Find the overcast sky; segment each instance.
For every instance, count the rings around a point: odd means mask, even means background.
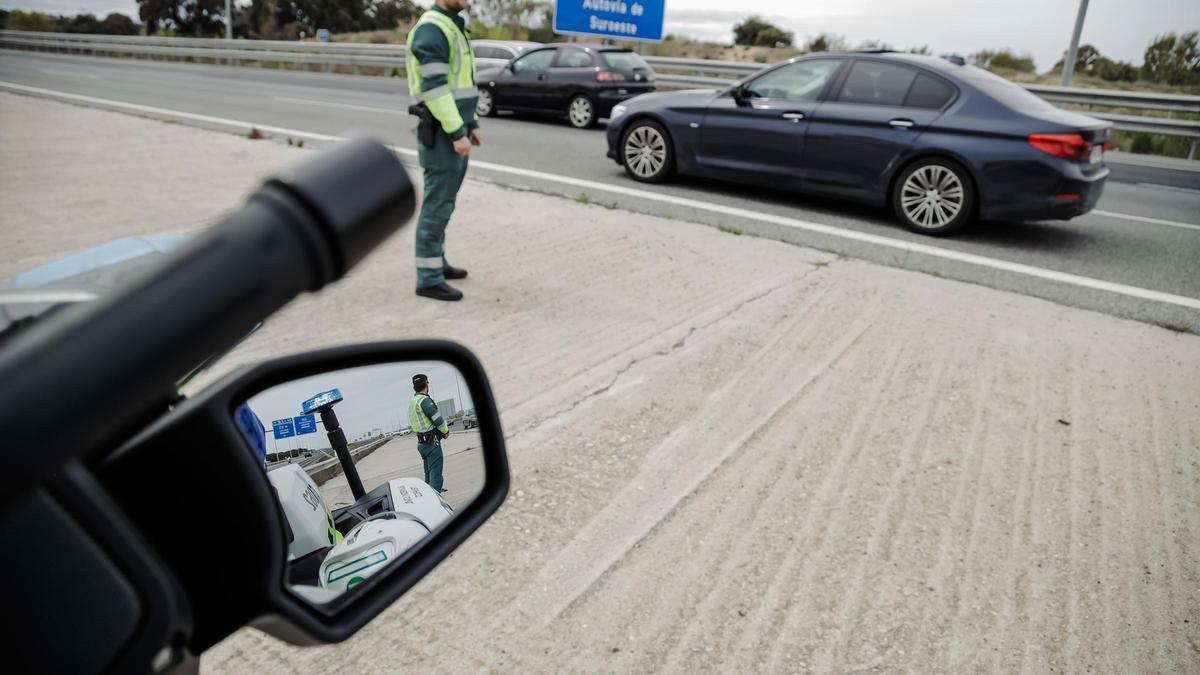
[[[877,39],[899,48],[927,45],[935,52],[967,54],[981,49],[1010,47],[1033,55],[1039,70],[1048,70],[1067,48],[1078,4],[1077,0],[907,0],[902,3],[891,0],[760,0],[743,4],[722,0],[666,0],[666,33],[717,41],[731,42],[731,26],[754,11],[794,33],[798,42],[823,32],[843,35],[852,45]],[[1145,47],[1157,34],[1200,30],[1200,0],[1092,0],[1081,40],[1096,45],[1104,55],[1141,64]],[[137,7],[135,0],[0,0],[0,7],[30,9],[56,14],[125,12],[136,19]],[[749,9],[729,9],[739,5]]]

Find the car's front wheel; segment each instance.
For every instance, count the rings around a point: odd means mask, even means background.
[[[935,236],[948,235],[960,229],[969,222],[973,215],[975,206],[974,188],[964,168],[951,160],[939,158],[931,158],[914,163],[903,171],[894,184],[891,199],[894,211],[903,224],[912,231]]]
[[[670,139],[665,129],[659,123],[649,120],[639,120],[632,123],[624,133],[621,144],[621,156],[626,173],[633,179],[641,182],[656,183],[664,181],[670,174],[674,164],[673,149]]]
[[[595,105],[589,97],[583,94],[578,94],[571,99],[568,109],[568,117],[573,127],[584,129],[593,127],[597,123],[598,117]]]
[[[489,117],[496,114],[496,110],[492,93],[489,89],[480,88],[478,94],[476,109],[477,114],[481,117]]]

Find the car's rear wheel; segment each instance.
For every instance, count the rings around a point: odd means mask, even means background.
[[[657,183],[664,181],[670,174],[674,165],[673,148],[666,130],[659,123],[649,120],[639,120],[632,123],[623,135],[620,152],[627,175],[640,182]]]
[[[595,105],[588,96],[582,94],[578,94],[571,99],[568,109],[568,117],[572,125],[577,128],[590,128],[596,125],[598,117]]]
[[[975,195],[973,186],[965,169],[955,162],[941,158],[933,158],[919,161],[904,169],[895,182],[891,197],[893,208],[897,216],[906,227],[912,231],[935,236],[944,236],[959,230],[972,219],[975,207]]]
[[[478,94],[476,109],[477,114],[482,117],[489,117],[496,114],[496,110],[492,93],[488,89],[480,88]]]

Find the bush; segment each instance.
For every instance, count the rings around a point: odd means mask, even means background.
[[[1109,82],[1135,82],[1138,77],[1138,69],[1130,63],[1121,61],[1113,61],[1104,57],[1099,57],[1091,66],[1088,72],[1089,74]]]
[[[12,10],[6,18],[6,28],[10,30],[46,32],[57,31],[57,22],[54,17],[38,12],[27,12],[19,10]]]
[[[743,46],[761,46],[766,47],[791,46],[793,41],[793,35],[757,16],[751,16],[733,27],[735,44]]]
[[[820,34],[809,39],[804,46],[805,51],[810,52],[822,52],[844,50],[849,48],[844,38],[840,36],[831,34]]]
[[[970,55],[969,60],[972,64],[989,70],[1008,70],[1020,72],[1032,72],[1036,69],[1032,57],[1028,54],[1017,55],[1007,48],[1002,50],[982,50]]]

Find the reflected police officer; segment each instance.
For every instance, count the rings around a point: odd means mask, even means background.
[[[443,453],[440,441],[449,436],[449,427],[435,404],[429,395],[428,377],[422,373],[413,376],[412,380],[415,393],[409,403],[409,418],[411,427],[417,438],[417,448],[423,462],[425,482],[438,492],[446,492],[443,488]]]

